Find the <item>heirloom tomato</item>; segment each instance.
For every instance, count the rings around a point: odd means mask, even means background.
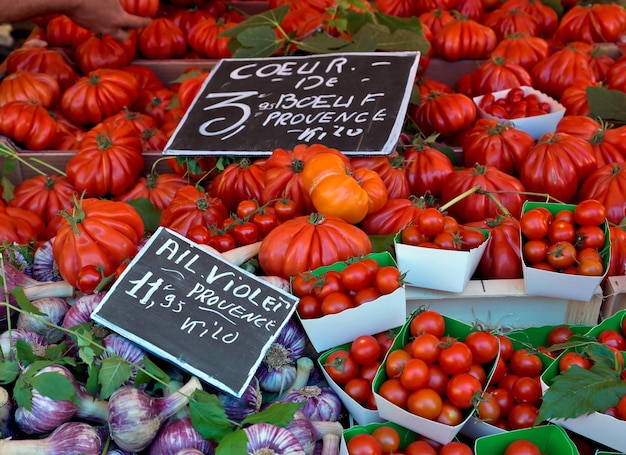
[[[471,83],[471,95],[476,96],[507,89],[515,87],[528,86],[532,86],[532,79],[528,71],[522,66],[516,63],[508,61],[506,58],[499,56],[493,56],[483,63],[471,73],[470,85]]]
[[[607,276],[626,275],[626,232],[620,226],[609,226],[611,251],[610,254],[610,261],[608,269]]]
[[[59,211],[67,209],[71,207],[72,199],[76,192],[75,187],[70,183],[66,177],[56,174],[48,175],[39,175],[29,178],[23,180],[17,184],[13,192],[13,197],[7,204],[12,207],[20,207],[35,213],[47,224]]]
[[[377,212],[367,215],[362,221],[360,225],[364,232],[370,235],[383,235],[394,234],[400,231],[412,222],[416,221],[418,216],[426,205],[423,199],[415,198],[402,198],[398,199],[389,199],[385,205]]]
[[[184,111],[188,110],[209,74],[208,71],[198,71],[200,72],[188,74],[181,82],[176,92],[178,96],[178,101],[180,106]]]
[[[123,70],[106,68],[99,68],[82,77],[66,90],[61,97],[60,106],[62,112],[67,118],[80,125],[95,124],[99,123],[107,117],[116,114],[124,108],[132,106],[138,97],[139,91],[137,80],[133,75]]]
[[[251,199],[261,200],[264,183],[264,168],[261,161],[253,161],[248,158],[243,158],[227,165],[213,180],[209,190],[211,196],[218,198],[222,201],[228,210],[232,212],[236,211],[237,206],[242,200]]]
[[[555,98],[560,99],[565,89],[579,82],[594,82],[595,78],[589,64],[588,55],[570,43],[562,48],[554,52],[531,68],[530,73],[533,79],[533,87]],[[559,73],[559,77],[554,76]]]
[[[213,59],[228,58],[232,57],[232,51],[227,47],[231,38],[218,36],[223,32],[235,26],[237,22],[225,21],[221,21],[211,18],[207,18],[197,23],[188,30],[187,39],[190,48],[209,59]]]
[[[212,197],[206,192],[199,190],[195,185],[187,185],[177,191],[170,203],[163,211],[159,225],[167,227],[185,235],[191,227],[198,225],[205,225],[219,229],[228,215],[228,210],[219,198]]]
[[[8,243],[27,244],[42,238],[42,232],[46,230],[41,219],[39,227],[25,219],[25,215],[31,214],[34,219],[37,215],[24,209],[17,207],[11,208],[0,204],[0,241]]]
[[[141,55],[148,59],[174,59],[183,57],[187,49],[187,44],[184,33],[169,17],[158,17],[152,19],[150,23],[139,31],[138,36],[138,49]]]
[[[500,56],[506,58],[508,62],[517,64],[529,70],[540,61],[548,56],[550,49],[547,41],[541,37],[529,35],[528,33],[513,33],[502,39],[498,44],[492,53],[493,56]]]
[[[365,232],[337,217],[326,216],[315,212],[309,215],[296,217],[281,224],[274,229],[262,240],[258,256],[259,263],[264,272],[269,275],[276,275],[288,278],[302,272],[333,263],[346,260],[352,257],[365,255],[372,252],[372,246],[371,241]]]
[[[83,75],[87,75],[95,70],[103,68],[112,68],[119,69],[130,64],[135,57],[137,48],[137,32],[133,29],[126,41],[122,42],[107,34],[94,34],[78,45],[75,50],[74,55],[74,60],[78,68]]]
[[[438,132],[441,138],[449,138],[455,134],[471,126],[475,121],[477,112],[476,107],[472,99],[461,93],[449,93],[432,91],[429,95],[415,110],[412,114],[412,119],[423,134],[428,136]]]
[[[508,10],[518,9],[529,13],[537,18],[540,27],[537,36],[549,38],[551,37],[558,26],[559,17],[555,9],[543,2],[539,2],[534,0],[511,0],[506,2],[506,5],[501,5]]]
[[[463,138],[463,155],[466,168],[479,164],[495,167],[504,173],[517,175],[521,162],[535,142],[531,135],[514,127],[511,123],[500,122],[490,119],[479,119]]]
[[[471,168],[456,170],[445,179],[442,194],[442,203],[447,202],[476,186],[480,187],[483,194],[476,192],[456,202],[448,208],[448,213],[461,223],[482,221],[487,218],[492,218],[501,213],[501,209],[490,197],[497,198],[502,206],[506,208],[514,217],[519,217],[526,198],[524,194],[525,188],[517,178],[501,171],[495,167],[478,164]],[[492,191],[490,195],[484,194]]]
[[[159,0],[120,0],[121,5],[125,11],[131,14],[147,17],[153,17],[157,14],[159,7]]]
[[[487,13],[483,19],[482,24],[492,29],[495,33],[498,40],[499,41],[510,34],[519,33],[526,33],[535,36],[539,35],[540,28],[539,19],[534,15],[522,9],[501,7]]]
[[[580,5],[576,5],[566,11],[560,21],[554,37],[554,39],[563,43],[578,42],[594,43],[615,42],[622,35],[626,28],[626,12],[621,5],[613,4],[599,4]]]
[[[139,198],[145,198],[149,200],[157,210],[162,211],[168,207],[178,190],[188,185],[188,181],[182,177],[175,173],[166,173],[160,174],[156,173],[150,173],[145,176],[139,176],[131,186],[124,192],[115,196],[114,200],[127,201]]]
[[[592,199],[598,200],[606,209],[606,217],[609,222],[619,226],[626,215],[626,173],[626,169],[623,163],[614,163],[602,166],[597,169],[585,180],[580,188],[577,196],[579,200]]]
[[[440,198],[444,179],[453,171],[453,166],[452,162],[448,156],[431,145],[428,140],[419,140],[403,152],[405,165],[406,169],[405,172],[411,194],[419,196],[428,194]]]
[[[28,150],[43,150],[48,148],[56,138],[57,126],[55,119],[51,116],[46,108],[40,105],[36,101],[16,100],[0,106],[0,134],[8,137],[21,145]]]
[[[138,251],[138,245],[144,234],[144,225],[142,219],[134,208],[127,203],[94,198],[86,198],[74,202],[73,208],[66,211],[53,242],[53,256],[58,266],[61,276],[73,286],[77,286],[80,272],[85,266],[94,266],[99,268],[105,277],[114,274],[118,266],[123,262],[134,257]]]
[[[70,158],[66,167],[67,177],[79,193],[83,193],[88,197],[101,197],[109,195],[115,196],[127,190],[135,181],[143,169],[142,144],[132,125],[128,123],[116,125],[101,123],[89,130],[85,135],[76,154]]]
[[[48,74],[56,80],[62,93],[70,86],[75,83],[80,76],[59,50],[55,50],[44,47],[38,47],[24,46],[9,53],[5,61],[6,67],[6,73],[10,74],[18,70],[25,70],[31,72]]]
[[[383,181],[387,189],[388,198],[408,198],[411,193],[406,173],[405,156],[401,155],[396,152],[386,156],[379,156],[358,157],[351,159],[351,163],[354,169],[362,168],[367,168],[376,172]]]
[[[445,60],[454,61],[465,59],[477,60],[486,59],[496,46],[498,40],[495,32],[490,28],[476,21],[463,17],[455,17],[454,19],[439,29],[434,35],[432,43],[434,50],[434,55]]]
[[[86,28],[79,25],[75,22],[65,15],[57,15],[49,20],[45,27],[45,33],[48,46],[55,48],[66,48],[75,49],[81,43],[91,36],[91,32]]]
[[[490,240],[482,256],[477,269],[478,275],[484,279],[516,279],[522,277],[522,266],[520,236],[521,234],[519,220],[510,216],[500,216],[495,218],[491,218],[478,222],[469,223],[468,225],[489,230],[490,234]]]
[[[60,89],[58,84],[52,76],[42,73],[34,73],[24,70],[19,70],[4,77],[0,83],[0,107],[10,101],[18,100],[27,101],[34,101],[45,108],[51,108],[58,100],[60,96]]]

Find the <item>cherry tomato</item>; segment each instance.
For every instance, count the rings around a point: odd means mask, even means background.
[[[405,364],[400,377],[401,382],[404,387],[410,390],[416,390],[424,387],[428,384],[429,372],[429,367],[423,360],[419,359],[411,358]]]
[[[376,338],[372,335],[359,335],[352,342],[349,350],[352,357],[361,365],[365,365],[373,363],[379,359],[380,353],[380,346]]]
[[[506,418],[512,408],[516,403],[511,391],[504,388],[497,387],[490,392],[495,398],[499,405],[502,418]]]
[[[359,306],[365,303],[378,299],[382,295],[379,290],[375,287],[370,286],[359,290],[352,296],[352,301],[353,299],[354,306]]]
[[[262,209],[252,215],[251,221],[256,226],[261,237],[264,237],[275,228],[280,224],[279,219],[277,215],[273,212],[267,209]]]
[[[329,270],[322,275],[319,282],[313,289],[312,293],[319,299],[323,301],[326,296],[332,293],[339,292],[344,294],[346,290],[343,284],[340,271],[335,270]]]
[[[349,455],[383,455],[383,448],[376,438],[370,434],[366,433],[361,433],[353,436],[347,443],[347,447]]]
[[[321,305],[321,301],[312,295],[306,295],[301,297],[298,303],[297,307],[297,311],[299,315],[302,319],[311,319],[318,318],[323,316]]]
[[[523,213],[520,219],[520,228],[523,235],[526,239],[533,240],[537,240],[542,239],[547,236],[550,224],[550,223],[544,212],[535,208],[532,208]]]
[[[345,385],[350,379],[357,377],[359,370],[359,364],[350,355],[349,350],[345,349],[338,349],[338,350],[331,352],[327,357],[323,366],[326,372],[334,382],[341,386]]]
[[[321,302],[321,310],[323,315],[337,314],[346,310],[353,307],[353,303],[351,298],[343,292],[331,292],[324,297]]]
[[[478,418],[482,421],[493,424],[499,420],[501,415],[500,405],[498,401],[496,396],[491,393],[487,393],[482,396],[479,400],[476,409]]]
[[[507,417],[507,422],[510,429],[519,429],[532,427],[534,425],[538,415],[538,408],[534,405],[530,403],[517,403],[510,410]]]
[[[412,442],[405,448],[404,453],[406,455],[437,455],[437,451],[432,445],[427,442],[421,440],[417,440]]]
[[[428,364],[432,364],[437,362],[442,348],[440,340],[441,339],[429,333],[422,333],[414,338],[411,344],[411,351],[410,355],[414,358],[420,359],[424,361]]]
[[[230,231],[237,244],[242,245],[249,245],[259,240],[259,230],[257,226],[252,222],[248,221],[249,222],[233,222],[232,227]]]
[[[565,221],[573,225],[575,224],[574,212],[572,210],[566,209],[562,209],[564,210],[560,210],[555,214],[553,215],[552,222],[559,221]]]
[[[236,245],[235,239],[228,233],[222,234],[213,234],[209,242],[209,246],[214,248],[220,252],[225,252],[234,249]]]
[[[537,263],[545,260],[547,251],[549,246],[546,240],[542,239],[538,239],[534,240],[529,240],[524,243],[522,248],[523,258],[530,264]]]
[[[371,383],[365,379],[360,377],[356,377],[347,381],[345,385],[343,386],[343,390],[353,399],[362,406],[366,403],[370,396],[372,392],[371,387]]]
[[[371,384],[375,377],[382,362],[378,360],[374,362],[366,365],[361,365],[358,376],[362,378],[367,380]]]
[[[471,447],[464,443],[459,441],[452,441],[445,444],[441,447],[439,451],[439,455],[473,455],[473,451]]]
[[[444,396],[446,392],[447,383],[450,376],[436,363],[434,364],[429,364],[428,376],[428,380],[427,387],[431,388],[437,391],[440,395]]]
[[[447,231],[443,231],[434,236],[432,242],[437,246],[442,249],[453,250],[459,249],[458,247],[459,243],[457,241],[457,237],[452,233]]]
[[[593,259],[598,261],[602,263],[602,257],[596,249],[592,248],[582,248],[578,250],[576,259],[579,264],[586,259]]]
[[[390,378],[382,382],[377,392],[380,396],[391,402],[393,404],[401,408],[406,409],[408,399],[411,392],[402,386],[399,378]]]
[[[499,351],[498,339],[494,333],[478,330],[469,333],[464,340],[464,342],[468,347],[472,354],[473,360],[481,364],[484,364],[493,361],[496,357]]]
[[[525,376],[521,376],[513,384],[511,388],[511,392],[518,403],[527,402],[538,406],[542,396],[542,391],[541,384],[537,378]]]
[[[422,232],[419,226],[415,224],[410,224],[401,231],[400,238],[401,243],[406,245],[417,246],[429,240],[431,238]]]
[[[626,351],[626,339],[624,335],[619,331],[611,329],[606,329],[599,333],[598,338],[599,342],[615,348],[621,351]]]
[[[211,238],[211,232],[207,226],[203,225],[196,225],[189,228],[185,236],[187,238],[195,243],[209,245]]]
[[[576,223],[581,226],[590,225],[600,226],[606,219],[606,207],[600,201],[593,199],[587,199],[578,203],[574,209],[574,219]]]
[[[459,224],[457,220],[453,217],[449,215],[444,215],[444,231],[449,232],[453,234],[457,234],[459,230]]]
[[[445,224],[444,214],[434,207],[428,207],[423,209],[418,216],[417,223],[422,233],[428,236],[434,236],[443,231]]]
[[[565,269],[572,266],[576,263],[576,257],[577,253],[576,249],[572,243],[568,241],[559,241],[550,245],[546,254],[546,260],[548,264],[556,269]]]
[[[396,336],[396,333],[390,330],[381,332],[374,334],[381,348],[381,352],[378,360],[382,360],[387,353],[391,348]]]
[[[570,351],[565,353],[560,356],[558,362],[558,366],[559,372],[563,372],[575,365],[587,370],[591,368],[591,361],[587,358],[580,354],[574,351]]]
[[[415,337],[424,333],[429,333],[438,338],[444,335],[445,327],[445,321],[443,317],[439,312],[432,310],[424,310],[424,311],[417,313],[412,319],[409,324],[409,330],[412,336]]]
[[[439,365],[450,375],[467,372],[473,361],[472,351],[470,349],[465,343],[458,341],[442,348],[439,355],[438,360]]]
[[[460,226],[458,233],[459,243],[462,250],[468,251],[475,248],[479,247],[486,240],[482,232],[479,230],[467,227]]]
[[[619,401],[616,407],[617,409],[617,414],[621,420],[626,420],[626,395],[619,400]]]
[[[370,270],[367,265],[362,263],[362,261],[356,261],[347,265],[341,272],[341,279],[345,288],[351,291],[358,291],[367,287],[371,281],[372,277],[370,274]]]
[[[406,351],[402,349],[398,349],[389,352],[385,360],[385,371],[388,378],[399,378],[403,370],[406,363],[411,359],[411,355]]]
[[[577,268],[578,274],[588,276],[600,276],[604,274],[604,269],[602,261],[597,259],[589,258],[585,258],[579,263]]]
[[[372,436],[378,440],[382,447],[385,454],[396,452],[399,449],[401,440],[400,434],[398,432],[395,428],[387,425],[383,425],[378,427],[372,432]]]
[[[547,342],[548,346],[553,346],[557,344],[565,343],[574,335],[574,331],[566,325],[559,325],[550,330],[547,337]]]
[[[522,376],[528,376],[532,377],[540,375],[543,369],[543,365],[539,356],[523,348],[514,351],[509,361],[509,366],[512,373]]]
[[[451,426],[456,426],[461,424],[466,417],[461,409],[454,405],[449,401],[444,399],[442,404],[442,408],[440,413],[435,420],[440,423]]]
[[[452,404],[462,409],[468,409],[472,407],[477,396],[482,392],[483,388],[478,379],[468,373],[460,373],[450,377],[447,384],[446,391],[446,395]]]
[[[86,294],[93,294],[103,278],[102,272],[94,265],[89,265],[82,267],[78,273],[76,287],[82,292]]]
[[[547,236],[550,243],[564,242],[568,242],[573,243],[576,239],[576,234],[574,224],[564,220],[554,220],[550,223]]]
[[[296,214],[297,210],[297,206],[296,202],[290,199],[282,199],[275,202],[273,206],[276,214],[279,220],[283,222],[293,218]]]
[[[514,352],[514,348],[512,342],[510,338],[503,334],[497,334],[496,336],[499,342],[500,358],[502,358],[505,362],[509,360]]]
[[[313,294],[313,290],[318,282],[318,280],[312,273],[308,272],[303,272],[294,276],[291,281],[291,287],[293,294],[297,296],[302,298],[304,296]]]
[[[508,444],[504,452],[504,455],[541,455],[542,453],[536,444],[531,441],[523,439],[519,439],[512,442]]]
[[[383,295],[392,293],[397,289],[402,286],[402,282],[403,278],[398,268],[392,265],[387,266],[383,266],[376,272],[375,279],[375,284],[378,289]]]
[[[406,406],[408,411],[415,415],[428,419],[433,420],[440,414],[443,403],[442,397],[434,390],[429,388],[424,387],[413,391],[408,397]]]
[[[605,246],[605,232],[600,226],[590,225],[583,225],[576,229],[575,240],[575,245],[578,249],[585,248],[590,248],[600,250]]]
[[[239,219],[243,219],[247,217],[252,215],[259,207],[257,201],[247,199],[249,200],[244,200],[240,201],[237,205],[236,214]]]

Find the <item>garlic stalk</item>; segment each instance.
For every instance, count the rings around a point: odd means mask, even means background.
[[[57,427],[54,431],[44,438],[38,439],[24,439],[20,440],[8,439],[4,439],[0,440],[0,453],[4,454],[19,455],[100,455],[102,448],[102,442],[96,430],[87,423],[79,422],[67,422]]]

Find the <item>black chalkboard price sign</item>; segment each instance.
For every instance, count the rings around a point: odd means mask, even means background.
[[[321,143],[349,155],[387,155],[394,151],[401,132],[419,60],[419,52],[376,52],[372,53],[350,53],[303,56],[220,60],[210,73],[195,99],[165,147],[164,155],[230,155],[267,156],[276,148],[290,149],[299,144]]]
[[[94,320],[225,392],[239,397],[246,388],[267,350],[296,308],[297,298],[211,253],[171,230],[160,227],[111,288],[92,314]]]

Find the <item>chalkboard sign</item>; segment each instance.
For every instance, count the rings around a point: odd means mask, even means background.
[[[222,59],[213,69],[165,147],[164,155],[227,155],[268,156],[275,148],[290,149],[299,144],[321,143],[349,155],[388,155],[395,150],[405,116],[419,61],[419,52],[375,52],[244,59]]]
[[[297,298],[213,254],[173,231],[160,227],[129,265],[123,274],[114,284],[92,314],[93,320],[111,329],[155,354],[177,365],[188,372],[228,393],[239,397],[250,382],[265,353],[296,308]]]

